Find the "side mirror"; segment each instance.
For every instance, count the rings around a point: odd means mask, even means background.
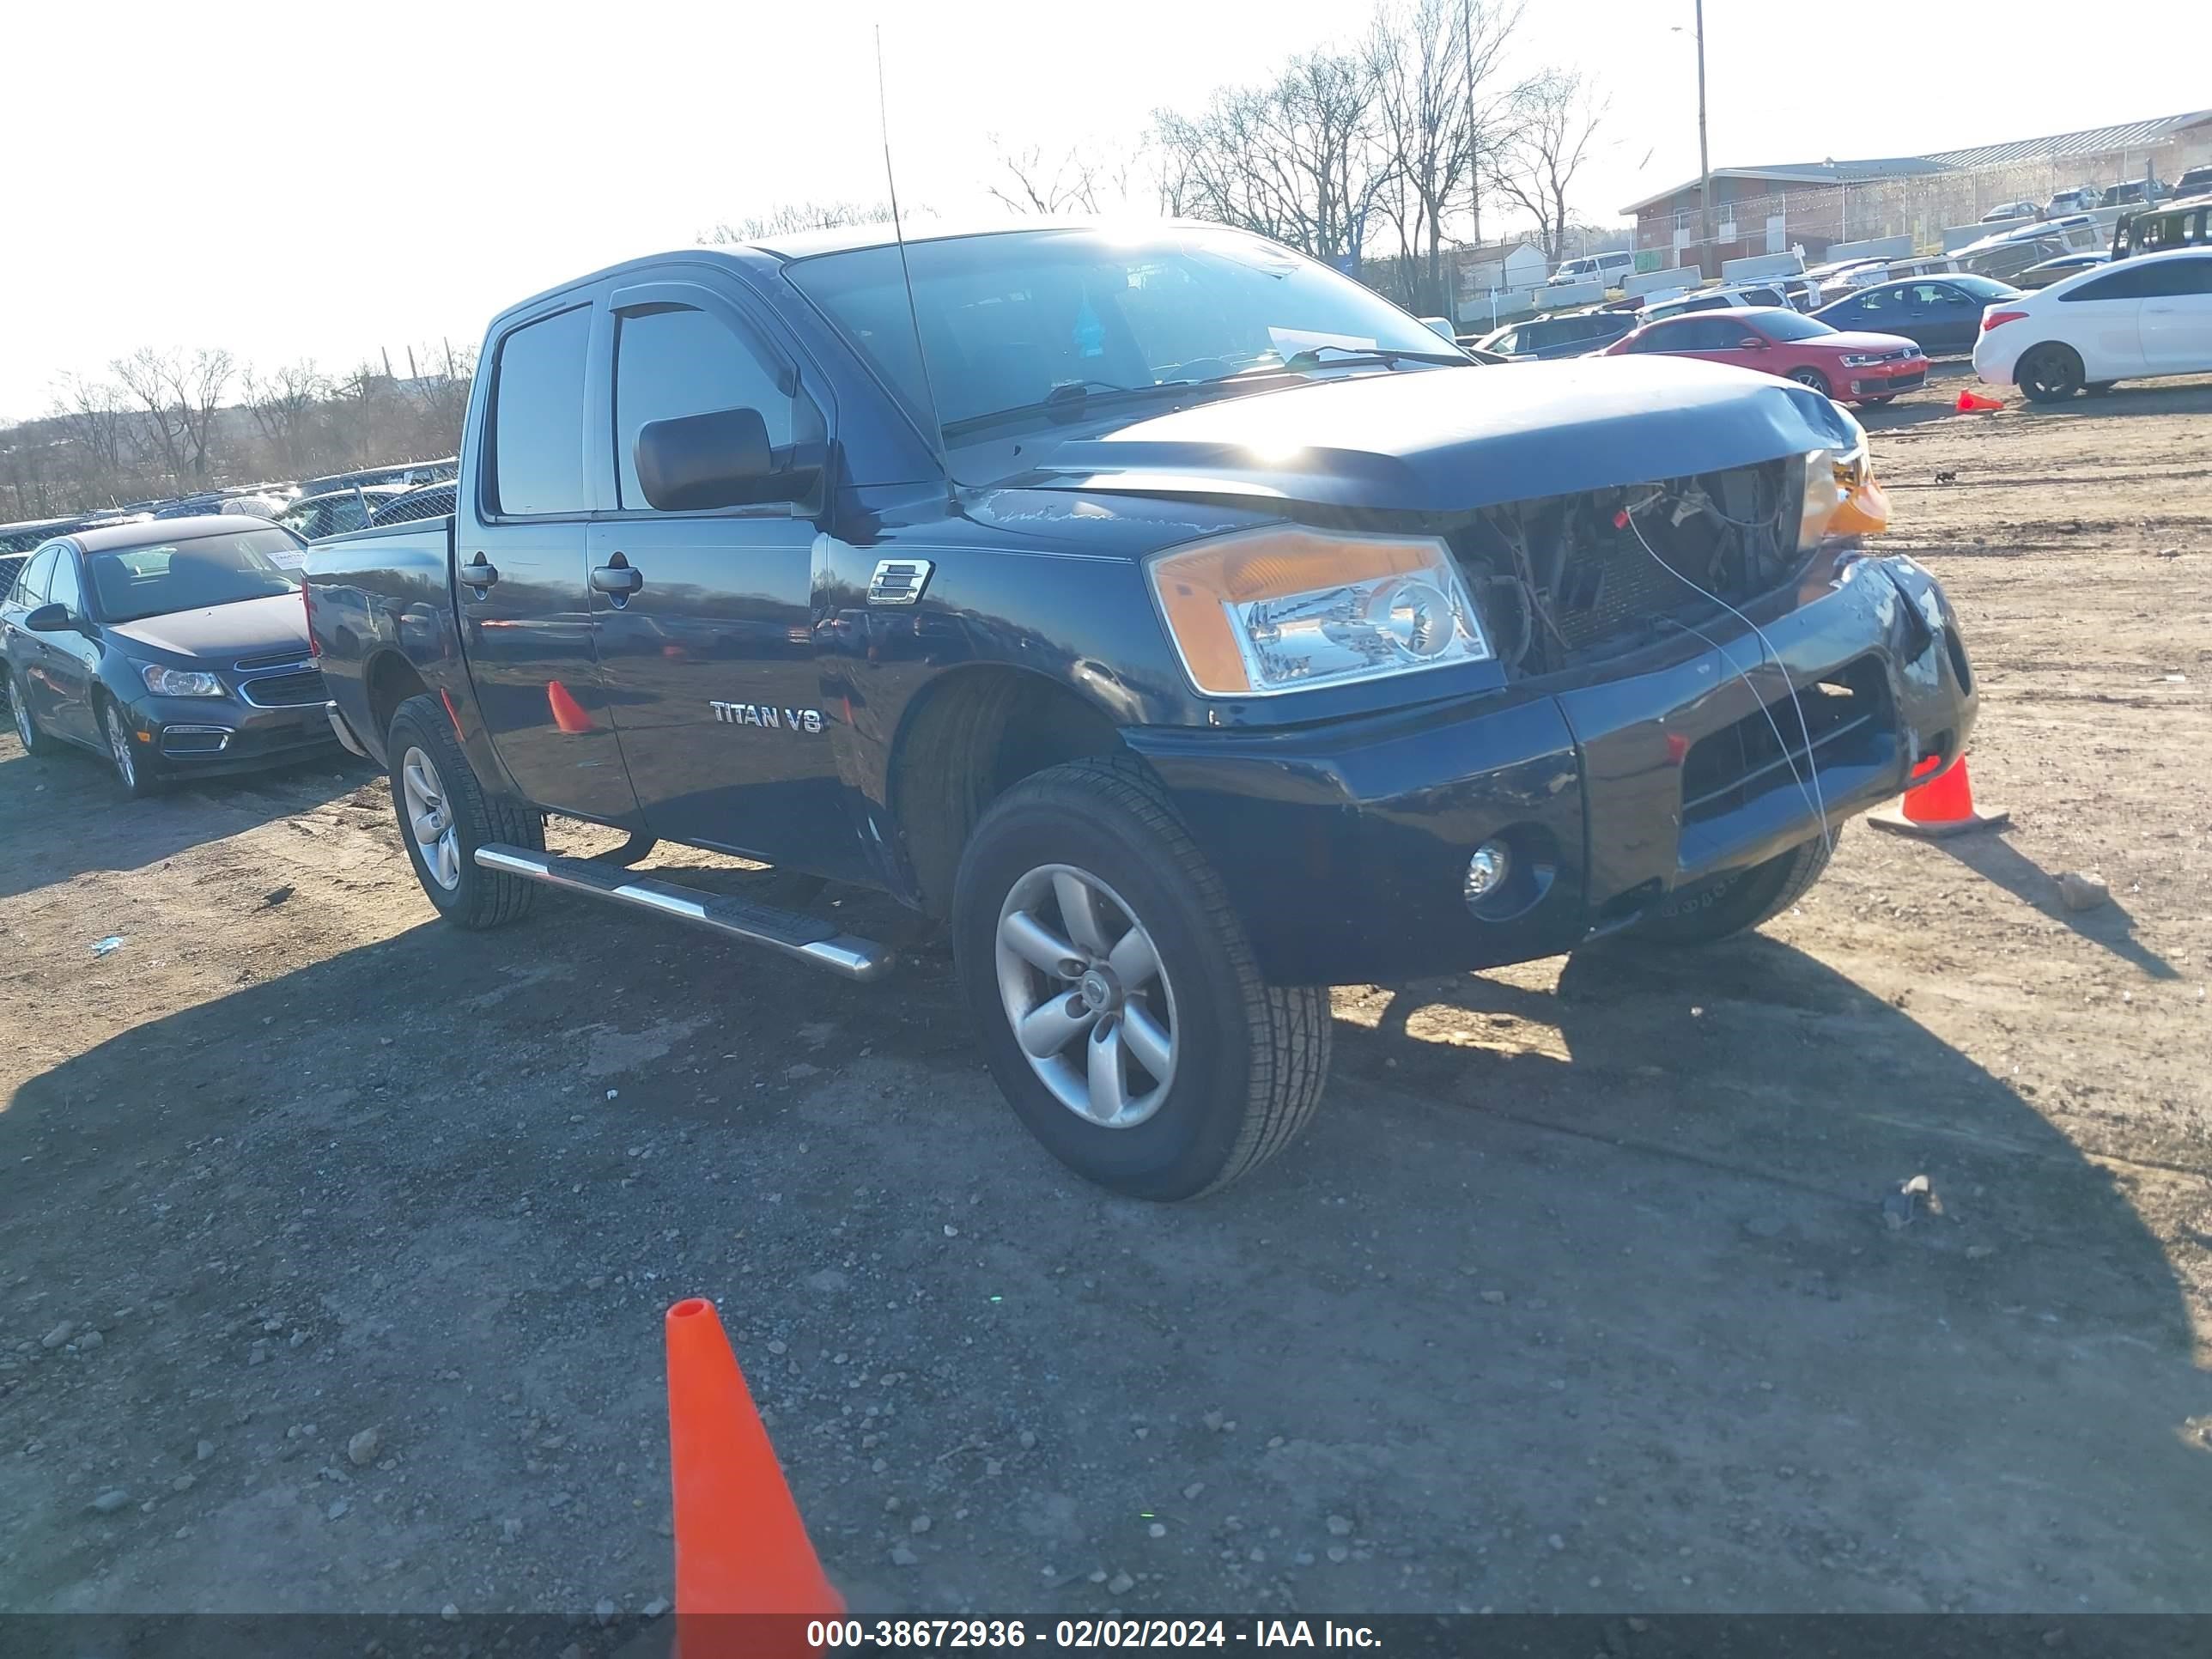
[[[41,633],[56,633],[70,631],[76,625],[66,607],[58,603],[49,603],[34,608],[23,617],[22,625],[27,630]]]
[[[648,422],[640,429],[635,447],[636,474],[648,504],[659,511],[690,511],[799,500],[812,487],[815,468],[777,465],[762,413],[752,408],[732,408]]]

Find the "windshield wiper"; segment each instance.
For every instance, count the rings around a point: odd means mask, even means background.
[[[1394,368],[1400,361],[1444,366],[1462,365],[1471,361],[1463,355],[1378,348],[1358,348],[1326,343],[1300,350],[1284,362],[1285,369],[1297,370],[1323,366],[1322,352],[1340,354],[1327,360],[1328,365],[1371,362]]]
[[[1146,400],[1163,394],[1184,395],[1214,382],[1184,379],[1128,386],[1096,381],[1070,381],[1055,386],[1040,401],[973,415],[945,423],[943,433],[949,441],[989,428],[1042,416],[1058,422],[1079,420],[1096,408]]]

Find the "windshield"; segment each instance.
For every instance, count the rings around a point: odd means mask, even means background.
[[[1462,356],[1416,320],[1347,277],[1267,241],[1235,231],[1171,228],[1126,235],[1088,228],[1018,232],[916,242],[907,248],[930,389],[947,433],[999,411],[1034,410],[1041,422],[1048,398],[1077,410],[1089,396],[1178,382],[1220,380],[1254,370],[1279,370],[1300,352],[1316,350],[1321,368],[1355,351],[1394,351],[1460,361]],[[786,273],[860,352],[927,428],[927,408],[898,250],[894,245],[817,256],[790,264]]]
[[[1948,276],[1943,280],[1973,296],[1986,301],[2008,300],[2021,296],[2021,289],[1990,277],[1969,273]]]
[[[297,556],[297,543],[282,530],[264,526],[233,532],[217,532],[172,542],[89,553],[85,562],[101,621],[127,623],[161,615],[298,592],[299,578],[283,568],[283,560]]]
[[[1757,328],[1771,339],[1784,342],[1800,341],[1835,333],[1833,327],[1814,318],[1787,310],[1761,311],[1755,319]]]

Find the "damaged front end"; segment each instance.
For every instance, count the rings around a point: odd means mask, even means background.
[[[1703,637],[1709,624],[1795,580],[1824,548],[1885,527],[1887,504],[1869,475],[1863,438],[1849,448],[1827,448],[1718,471],[1484,507],[1448,537],[1499,661],[1511,676],[1540,676],[1582,669],[1677,633]]]

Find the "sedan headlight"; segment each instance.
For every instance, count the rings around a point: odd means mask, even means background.
[[[1885,361],[1886,354],[1844,354],[1839,360],[1844,368],[1860,368],[1872,366]]]
[[[149,690],[157,696],[180,697],[219,697],[226,695],[226,690],[217,676],[210,672],[178,670],[157,664],[140,665],[140,672]]]
[[[1335,534],[1301,526],[1279,526],[1224,536],[1155,557],[1146,567],[1164,619],[1195,689],[1209,696],[1267,695],[1487,659],[1492,655],[1449,548],[1434,538]]]

